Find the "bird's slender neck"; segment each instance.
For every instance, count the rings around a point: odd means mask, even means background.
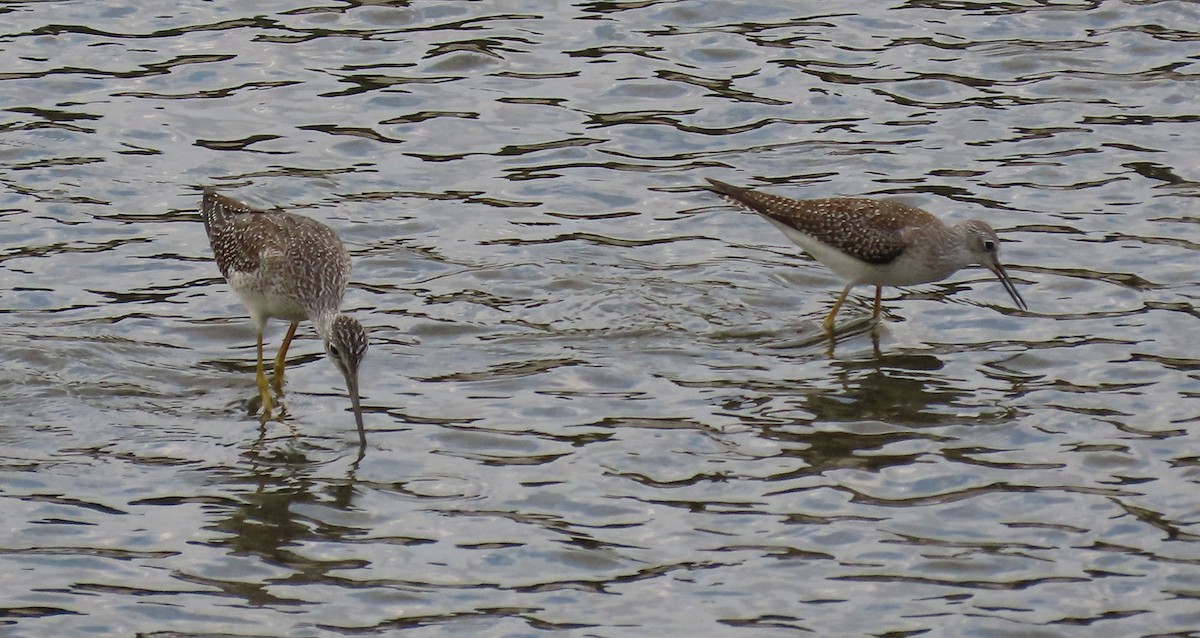
[[[967,225],[960,223],[949,225],[936,224],[923,229],[926,236],[923,241],[928,242],[929,249],[926,253],[925,260],[931,270],[940,274],[939,278],[944,277],[972,263],[971,255],[966,248],[967,236]]]
[[[310,314],[310,319],[313,323],[316,330],[323,342],[328,342],[332,331],[332,325],[339,312],[335,309],[316,311]]]

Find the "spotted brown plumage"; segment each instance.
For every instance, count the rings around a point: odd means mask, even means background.
[[[881,289],[885,285],[907,285],[940,281],[967,265],[982,264],[996,274],[1019,308],[1025,309],[1026,305],[999,261],[999,238],[991,227],[979,220],[970,220],[948,226],[924,210],[896,202],[863,198],[837,198],[798,200],[731,185],[709,178],[710,189],[737,205],[761,215],[812,256],[848,282],[823,325],[832,332],[834,318],[852,287],[862,284],[876,285],[874,317],[879,317]]]
[[[207,231],[215,257],[222,274],[235,287],[273,298],[266,317],[292,320],[307,319],[330,313],[329,320],[336,314],[347,284],[350,271],[350,256],[332,229],[318,221],[298,215],[279,211],[261,211],[219,194],[208,193],[203,201]]]
[[[787,225],[864,262],[874,264],[886,264],[901,256],[907,245],[904,236],[906,230],[936,220],[934,216],[920,209],[896,202],[863,198],[837,198],[798,200],[738,187],[710,179],[713,189],[740,205],[776,222]]]
[[[330,357],[346,380],[360,436],[360,442],[366,445],[358,391],[358,369],[367,349],[366,331],[356,320],[339,312],[351,269],[349,253],[333,230],[316,220],[287,212],[259,210],[206,188],[201,205],[202,215],[213,252],[221,273],[242,299],[256,326],[258,338],[258,383],[263,406],[262,421],[270,419],[272,402],[265,378],[262,354],[262,335],[267,320],[274,318],[290,321],[289,329],[275,361],[273,384],[281,394],[287,350],[300,320],[312,321]]]

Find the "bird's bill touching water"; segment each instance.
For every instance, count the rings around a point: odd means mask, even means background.
[[[1004,288],[1010,295],[1018,307],[1022,310],[1027,310],[1028,306],[1019,293],[1006,271],[1000,263],[996,262],[984,265],[990,270],[999,278]]]
[[[352,410],[354,414],[361,444],[365,446],[366,442],[365,432],[360,401],[359,388],[357,376],[357,372],[354,372],[346,374],[346,380],[348,392],[352,405]]]
[[[360,437],[360,444],[365,446],[365,434],[359,392],[359,368],[368,348],[368,339],[366,331],[360,323],[348,315],[338,314],[332,321],[326,333],[325,348],[328,356],[344,377],[354,413]]]

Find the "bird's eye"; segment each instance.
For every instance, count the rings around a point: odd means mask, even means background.
[[[336,358],[340,358],[340,354],[337,346],[330,344],[329,349],[330,355]]]
[[[984,250],[988,252],[995,250],[996,245],[995,241],[990,239],[986,239],[983,243]]]

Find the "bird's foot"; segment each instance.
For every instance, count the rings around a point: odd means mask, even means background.
[[[261,408],[260,422],[264,424],[271,419],[275,402],[272,398],[270,385],[267,382],[265,377],[260,377],[258,384],[259,394],[250,400],[249,408],[252,414],[257,411],[257,408]]]
[[[263,394],[256,394],[248,400],[246,405],[248,414],[251,415],[259,414],[260,418],[260,422],[264,424],[272,418],[277,403],[273,401],[267,396],[265,403]]]

